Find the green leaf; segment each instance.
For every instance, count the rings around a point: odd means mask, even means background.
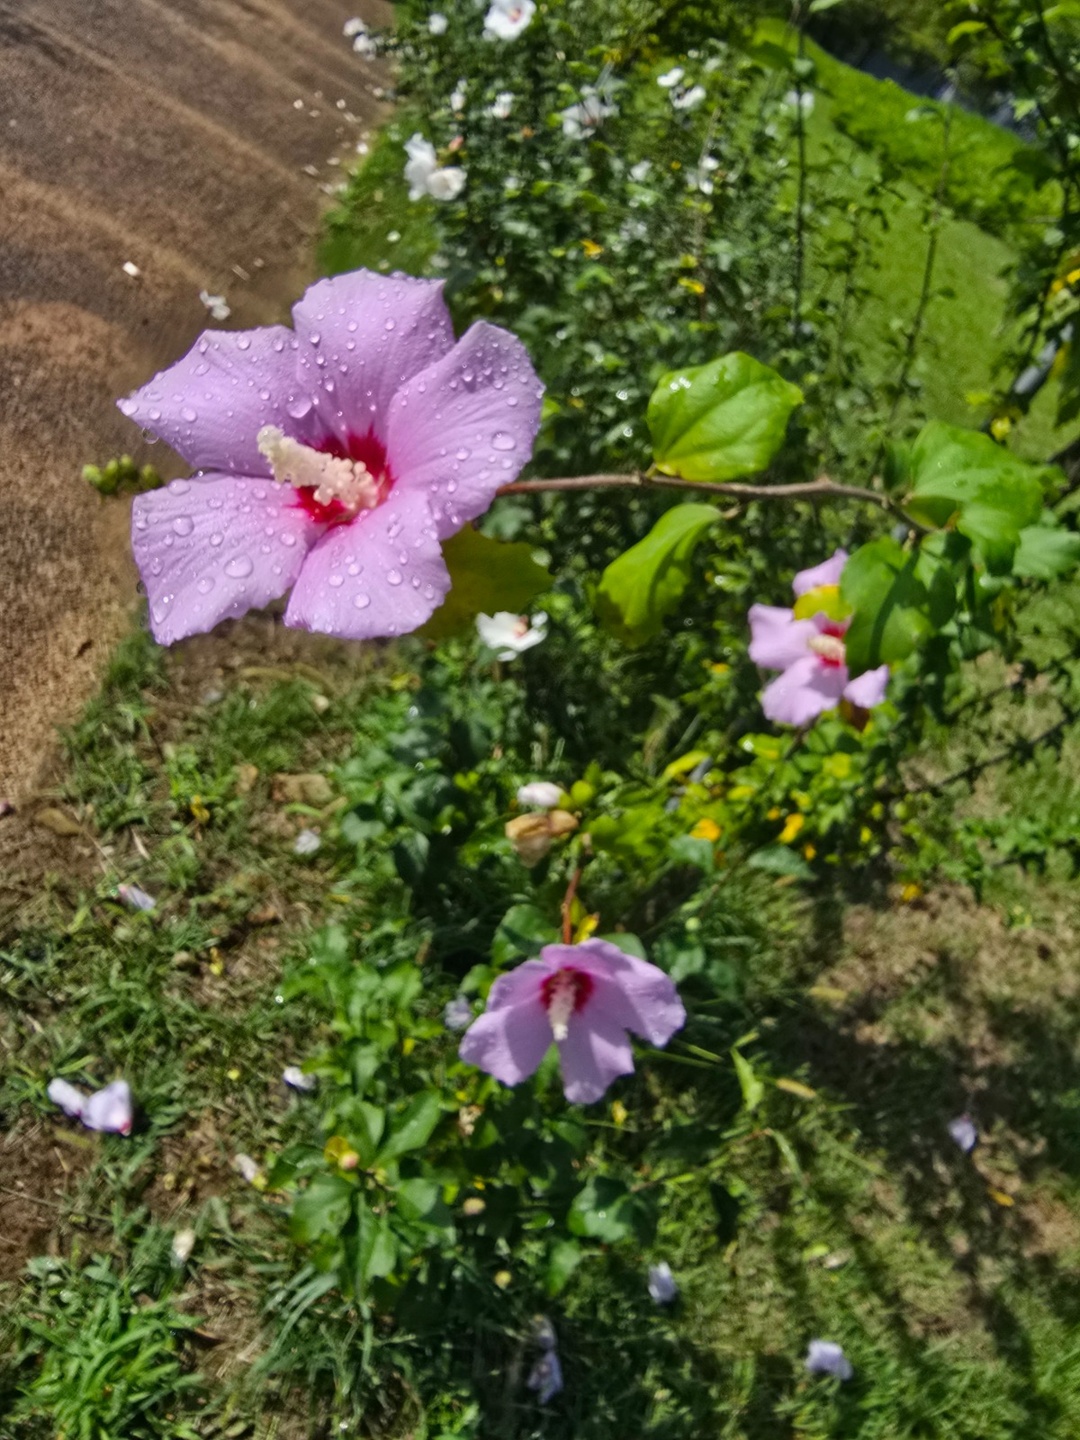
[[[646,1238],[654,1222],[647,1200],[642,1196],[632,1194],[623,1182],[599,1175],[590,1179],[571,1204],[567,1219],[567,1227],[573,1235],[596,1239],[605,1243],[615,1243],[634,1234],[640,1239]]]
[[[1046,472],[1017,458],[985,435],[934,421],[923,429],[911,451],[912,488],[903,505],[908,514],[920,523],[937,528],[951,527],[976,544],[990,570],[997,573],[1008,571],[1022,529],[1037,522],[1042,510]]]
[[[663,374],[649,401],[648,421],[653,440],[656,466],[662,473],[694,480],[720,482],[756,474],[765,468],[783,444],[789,416],[803,400],[802,392],[772,369],[742,352],[733,352],[706,365]]]
[[[549,1256],[545,1277],[545,1288],[548,1295],[553,1297],[561,1293],[583,1258],[583,1248],[574,1240],[565,1239],[559,1242],[554,1246]]]
[[[424,1146],[437,1125],[442,1113],[439,1095],[434,1091],[425,1091],[412,1100],[395,1122],[387,1139],[379,1153],[378,1159],[381,1164]]]
[[[947,45],[951,47],[961,38],[983,32],[987,29],[985,22],[969,20],[954,25],[947,34],[946,41]]]
[[[522,958],[536,956],[542,947],[559,939],[560,930],[543,911],[533,905],[514,905],[504,916],[500,922],[493,939],[491,952],[493,964],[501,967],[508,966]]]
[[[858,548],[846,563],[841,578],[841,594],[854,612],[845,640],[847,664],[853,677],[886,663],[895,663],[907,657],[934,629],[930,614],[930,596],[926,586],[917,574],[919,552],[906,552],[895,539],[886,536]]]
[[[357,1227],[354,1262],[355,1284],[356,1294],[363,1294],[371,1280],[384,1277],[392,1273],[397,1257],[397,1242],[385,1218],[374,1214],[363,1199],[358,1196],[356,1209]]]
[[[1063,577],[1075,569],[1080,562],[1080,534],[1055,525],[1041,524],[1024,528],[1020,533],[1019,542],[1013,561],[1013,573],[1020,577],[1049,581]]]
[[[291,1237],[298,1245],[310,1244],[325,1234],[339,1234],[348,1220],[355,1186],[343,1176],[325,1173],[315,1176],[306,1190],[296,1197],[291,1211],[289,1224]]]
[[[757,1076],[751,1064],[738,1050],[733,1048],[731,1054],[742,1093],[744,1106],[747,1112],[753,1113],[765,1095],[765,1085]]]
[[[598,614],[605,625],[629,644],[640,644],[658,633],[664,616],[678,603],[690,579],[690,562],[697,544],[718,518],[718,510],[712,505],[686,504],[676,506],[664,514],[645,538],[610,564],[603,573],[595,597]]]
[[[454,1228],[451,1213],[442,1198],[442,1187],[437,1181],[422,1177],[415,1177],[401,1182],[396,1188],[398,1213],[405,1219],[452,1234]]]
[[[477,614],[501,611],[522,612],[537,595],[551,587],[550,573],[532,558],[532,546],[523,542],[508,543],[492,539],[470,526],[466,526],[443,544],[443,554],[451,577],[452,587],[445,602],[416,633],[426,639],[441,639],[460,632],[472,631]]]
[[[842,0],[812,0],[808,8],[808,14],[812,15],[821,13],[834,7],[842,2]]]
[[[788,846],[778,844],[765,847],[753,853],[746,862],[748,867],[772,875],[808,880],[813,878],[814,872],[802,857]]]

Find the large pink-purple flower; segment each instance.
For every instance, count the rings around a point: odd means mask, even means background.
[[[499,486],[511,481],[528,459],[539,422],[541,386],[522,344],[511,333],[481,321],[456,342],[439,281],[383,276],[362,270],[314,284],[293,309],[294,330],[276,325],[244,332],[206,331],[186,357],[119,404],[125,414],[166,441],[200,473],[135,499],[132,548],[149,597],[151,628],[166,645],[291,592],[284,623],[354,639],[404,634],[424,623],[451,587],[439,543],[488,509]]]
[[[685,1023],[686,1015],[673,981],[656,966],[624,952],[609,942],[593,938],[577,945],[553,944],[545,947],[538,958],[527,960],[495,981],[484,1013],[470,1026],[459,1047],[460,1058],[483,1069],[508,1086],[518,1084],[536,1071],[553,1041],[558,1045],[566,1098],[575,1103],[590,1103],[600,1098],[613,1080],[634,1070],[629,1030],[660,1047]]]
[[[819,599],[825,608],[799,619],[794,610],[757,604],[751,607],[748,617],[751,629],[750,658],[758,665],[783,672],[762,693],[762,709],[771,721],[799,726],[806,725],[844,699],[865,710],[883,701],[890,672],[886,664],[851,680],[846,662],[845,635],[851,619],[831,617],[836,615],[840,577],[848,557],[844,550],[837,550],[829,560],[795,575],[792,587],[797,598]]]

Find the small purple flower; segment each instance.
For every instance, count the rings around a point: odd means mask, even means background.
[[[125,905],[134,910],[148,913],[153,911],[156,907],[156,900],[137,885],[133,883],[119,885],[117,891],[118,896]]]
[[[883,701],[889,677],[887,664],[851,680],[847,666],[844,637],[851,620],[832,618],[822,610],[806,618],[798,618],[792,609],[756,604],[748,611],[751,630],[750,658],[758,665],[783,672],[762,693],[762,707],[766,716],[775,722],[803,727],[844,700],[868,710]],[[813,592],[824,592],[820,597],[825,604],[831,591],[835,596],[848,553],[838,549],[830,559],[795,576],[793,586],[797,599]]]
[[[678,1298],[679,1289],[666,1260],[648,1268],[648,1292],[655,1305],[670,1305]]]
[[[317,1077],[307,1073],[300,1067],[296,1065],[289,1065],[284,1068],[281,1078],[284,1084],[291,1089],[304,1093],[310,1093],[316,1090],[318,1085]]]
[[[977,1128],[970,1115],[966,1113],[948,1122],[948,1131],[955,1144],[966,1154],[971,1153],[977,1145],[979,1137]]]
[[[854,1373],[853,1368],[840,1345],[833,1342],[816,1339],[810,1342],[805,1362],[806,1368],[811,1374],[824,1374],[832,1376],[841,1381],[850,1380]]]
[[[546,1350],[535,1363],[526,1382],[528,1388],[537,1392],[537,1397],[540,1404],[546,1404],[563,1390],[563,1377],[557,1350],[553,1347]]]
[[[487,510],[500,486],[513,480],[530,455],[538,424],[542,389],[524,348],[511,333],[479,321],[456,343],[440,282],[360,271],[318,282],[293,309],[294,331],[278,325],[242,332],[205,332],[187,356],[119,404],[125,415],[171,444],[199,473],[134,499],[132,549],[149,598],[151,629],[167,645],[290,593],[284,624],[358,640],[415,631],[441,603],[451,585],[440,543]]]
[[[70,1117],[79,1119],[88,1129],[130,1135],[134,1117],[134,1109],[130,1088],[125,1080],[117,1080],[97,1091],[87,1095],[62,1077],[51,1080],[47,1088],[48,1097]]]
[[[686,1014],[674,984],[663,971],[603,940],[593,939],[577,945],[555,944],[544,947],[538,958],[527,960],[494,982],[485,1012],[471,1025],[458,1050],[462,1059],[483,1069],[508,1086],[518,1084],[536,1071],[553,1041],[558,1045],[566,1098],[575,1104],[597,1101],[616,1077],[634,1071],[629,1030],[662,1047],[685,1022]]]

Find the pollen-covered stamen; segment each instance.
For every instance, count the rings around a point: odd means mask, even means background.
[[[311,493],[315,502],[322,506],[330,506],[336,501],[348,517],[356,515],[360,510],[373,508],[379,504],[378,482],[364,463],[317,451],[287,436],[276,426],[265,426],[257,434],[257,446],[269,462],[275,479]]]
[[[844,641],[838,636],[826,633],[822,633],[813,637],[809,640],[809,649],[828,664],[838,666],[845,664],[846,660],[846,651]]]
[[[583,971],[564,966],[544,980],[541,989],[541,994],[555,1041],[562,1041],[567,1038],[569,1017],[583,1007],[595,987],[592,977]]]

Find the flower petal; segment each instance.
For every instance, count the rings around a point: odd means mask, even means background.
[[[542,386],[522,343],[509,332],[480,321],[463,336],[450,353],[405,384],[391,402],[387,441],[388,462],[399,487],[428,495],[441,538],[446,538],[489,509],[499,486],[511,482],[528,461],[539,425]]]
[[[70,1117],[81,1118],[84,1112],[88,1098],[84,1092],[62,1078],[58,1077],[50,1081],[47,1090],[48,1098]]]
[[[655,965],[622,951],[613,943],[599,939],[591,939],[574,946],[553,945],[544,947],[542,958],[552,964],[575,966],[593,977],[597,987],[579,1014],[590,1024],[596,1011],[601,1008],[611,1021],[658,1046],[665,1045],[674,1033],[685,1024],[686,1014],[675,985],[669,976]]]
[[[282,595],[297,578],[306,553],[321,531],[297,503],[294,489],[265,480],[211,474],[189,480],[174,480],[166,487],[137,496],[133,504],[132,537],[134,556],[149,597],[151,629],[156,639],[165,646],[192,634],[207,632],[224,618],[239,616]]]
[[[813,589],[824,586],[839,584],[842,571],[848,558],[848,552],[839,548],[829,559],[814,567],[798,572],[793,579],[793,590],[797,597]]]
[[[811,619],[795,621],[792,609],[755,604],[749,609],[748,618],[751,630],[751,641],[748,654],[753,662],[766,668],[785,669],[809,653],[809,640],[819,632],[819,626]]]
[[[459,1048],[459,1058],[486,1071],[506,1085],[516,1085],[536,1071],[552,1042],[552,1032],[540,992],[540,984],[551,972],[551,967],[538,960],[529,960],[497,979],[490,992],[486,1011],[468,1028]]]
[[[85,1126],[90,1129],[126,1135],[130,1133],[133,1121],[133,1105],[130,1088],[125,1080],[117,1080],[90,1096],[83,1111],[82,1119]]]
[[[873,670],[867,671],[847,684],[843,692],[844,697],[854,705],[868,710],[884,701],[890,674],[889,665],[883,665]]]
[[[297,440],[319,439],[323,431],[313,428],[312,397],[298,387],[294,334],[284,326],[272,326],[243,332],[205,331],[187,355],[117,405],[125,415],[161,438],[195,468],[254,476],[269,476],[268,463],[257,447],[257,434],[264,425],[275,425]]]
[[[343,442],[373,431],[380,442],[386,442],[388,409],[393,395],[405,382],[449,352],[455,344],[452,323],[442,295],[443,281],[383,276],[365,269],[323,280],[309,288],[292,310],[298,343],[298,374],[303,387],[312,395],[325,427]]]
[[[596,1006],[594,1002],[569,1017],[567,1037],[558,1043],[566,1098],[574,1104],[589,1104],[601,1098],[613,1080],[634,1070],[632,1049],[625,1029],[603,1009]]]
[[[766,716],[774,722],[802,726],[811,722],[820,714],[836,706],[842,697],[849,676],[846,667],[838,665],[829,666],[812,653],[790,666],[765,689],[762,695],[762,707]]]
[[[407,634],[421,626],[443,600],[451,585],[426,498],[421,494],[400,493],[397,486],[386,501],[374,509],[361,512],[354,521],[332,527],[307,555],[295,584],[285,615],[285,624],[356,640]]]

